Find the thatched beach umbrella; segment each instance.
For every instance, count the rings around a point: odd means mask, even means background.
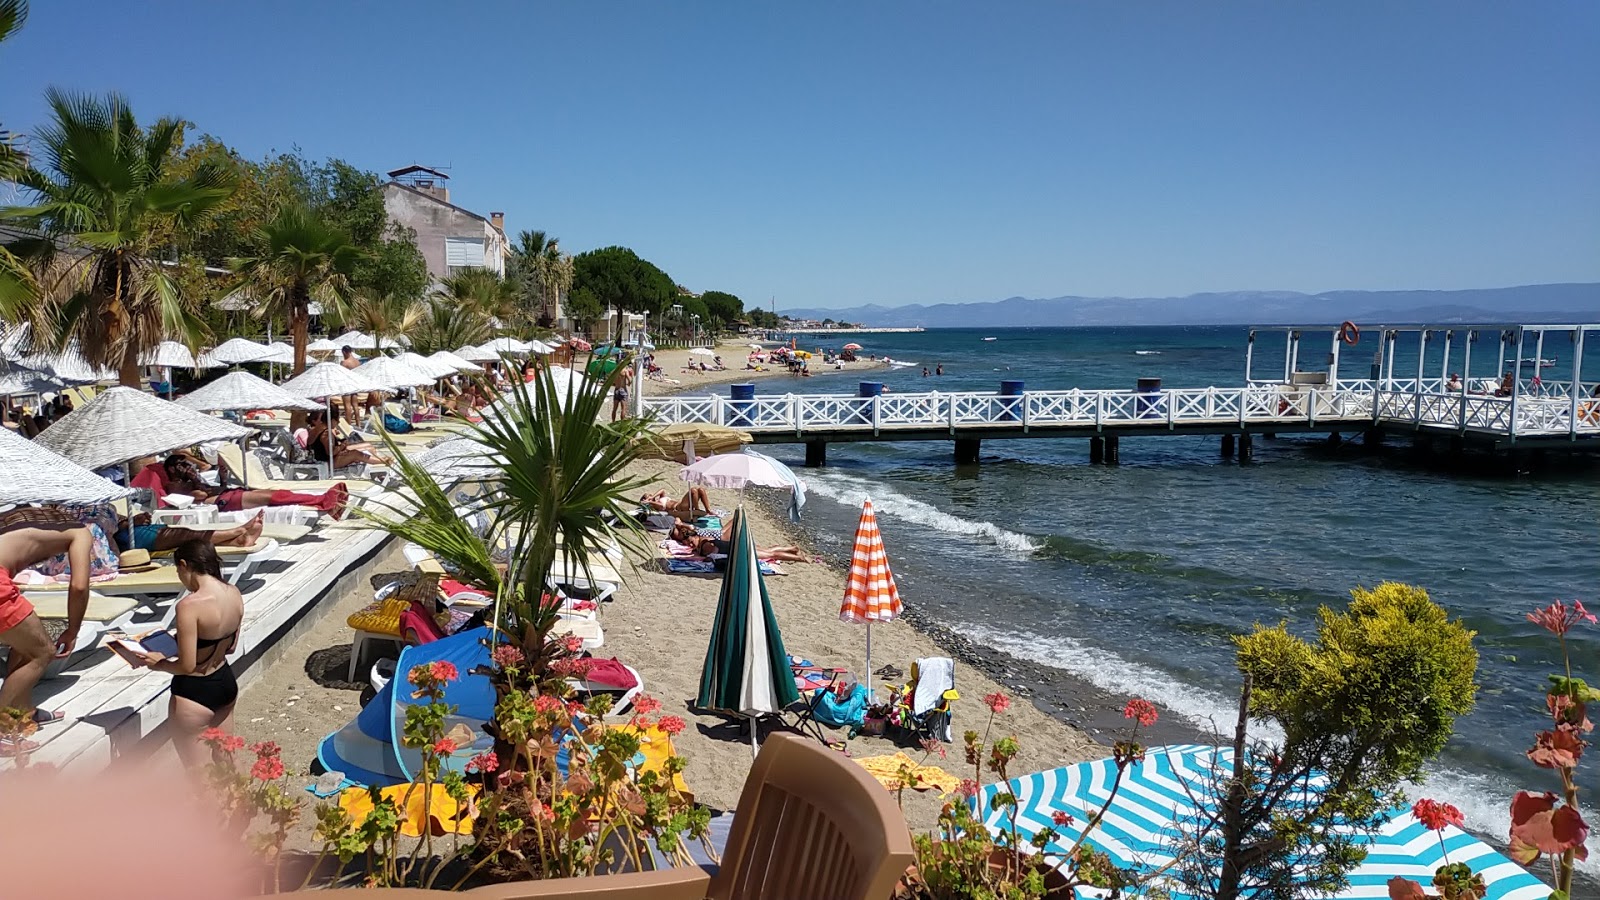
[[[468,345],[454,351],[454,355],[471,362],[482,363],[496,362],[500,360],[499,354],[486,348],[472,345]]]
[[[392,391],[429,384],[433,381],[432,377],[401,361],[380,355],[362,364],[352,371],[359,376],[365,378],[383,390]]]
[[[396,356],[395,359],[436,380],[454,374],[457,370],[455,365],[432,359],[411,351],[404,351]]]
[[[752,751],[758,747],[757,716],[776,714],[799,699],[787,655],[755,553],[745,513],[741,507],[733,516],[730,552],[712,628],[712,636],[706,652],[697,698],[697,706],[736,713],[750,718]]]
[[[0,479],[0,506],[27,503],[97,503],[108,502],[130,496],[133,492],[44,447],[5,428],[0,428],[0,470],[9,473],[27,473],[27,477],[11,477]]]
[[[230,373],[174,401],[178,405],[201,411],[238,411],[260,409],[305,410],[310,411],[322,409],[321,403],[299,396],[248,372],[240,371]]]
[[[0,397],[24,394],[39,394],[61,390],[68,383],[45,372],[14,364],[0,363]]]
[[[500,354],[526,355],[529,351],[530,344],[509,337],[500,337],[487,342],[483,345],[483,349]]]
[[[441,350],[425,358],[449,365],[456,371],[467,373],[481,372],[481,366],[456,354],[449,351]]]
[[[140,365],[147,366],[169,368],[198,368],[197,361],[189,348],[178,341],[161,341],[157,346],[146,351],[140,356]]]
[[[240,364],[265,361],[272,352],[267,346],[238,336],[229,340],[209,351],[203,352],[198,362],[207,367],[222,367]]]
[[[333,457],[333,436],[331,400],[335,397],[390,390],[336,363],[326,362],[309,367],[301,374],[279,386],[285,391],[301,398],[320,400],[325,404],[328,417],[328,456],[331,469]]]
[[[217,441],[232,441],[251,434],[251,430],[127,387],[111,387],[53,424],[35,439],[37,443],[92,470],[189,446]]]

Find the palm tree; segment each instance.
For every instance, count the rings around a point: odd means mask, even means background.
[[[474,267],[463,269],[441,281],[442,294],[447,300],[486,318],[497,318],[504,324],[517,318],[516,292],[513,284],[486,269]]]
[[[204,326],[185,303],[168,266],[161,261],[160,235],[189,226],[232,196],[236,185],[227,169],[204,163],[182,178],[166,170],[181,140],[183,122],[165,117],[146,130],[139,126],[125,99],[115,93],[102,98],[50,89],[45,95],[54,120],[38,132],[36,158],[43,161],[43,169],[26,162],[16,174],[16,182],[31,195],[32,205],[0,210],[0,217],[36,235],[12,241],[9,249],[32,268],[39,286],[33,318],[46,326],[33,330],[35,344],[58,351],[75,342],[87,363],[118,369],[122,384],[138,385],[139,355],[169,336],[196,344]]]
[[[0,322],[9,320],[14,323],[27,318],[34,309],[39,287],[25,264],[5,246],[0,245]],[[24,158],[12,133],[0,126],[0,183],[14,181],[24,166]],[[28,7],[25,0],[0,0],[0,41],[4,41],[19,30],[27,17]]]
[[[345,323],[373,336],[377,345],[375,349],[381,352],[381,340],[386,337],[398,344],[399,336],[408,334],[423,317],[424,308],[420,301],[392,294],[378,294],[364,291],[344,306],[343,317]]]
[[[402,453],[394,453],[405,506],[360,513],[391,533],[426,549],[498,597],[498,623],[529,660],[537,682],[555,651],[548,640],[557,612],[540,601],[560,552],[571,569],[587,573],[613,538],[634,550],[642,546],[640,526],[631,514],[636,505],[631,499],[648,481],[625,475],[625,468],[637,458],[646,426],[644,420],[600,421],[613,386],[609,379],[576,379],[570,392],[556,386],[547,368],[527,385],[517,378],[501,401],[485,410],[485,419],[469,436],[483,446],[480,457],[492,466],[497,488],[486,503],[495,524],[487,540],[489,547],[506,540],[512,567],[502,574],[485,543],[462,517],[448,491]]]
[[[572,257],[559,251],[559,238],[547,236],[546,232],[525,230],[519,233],[517,243],[512,252],[511,280],[515,281],[532,323],[549,328],[554,322],[560,299],[571,287],[574,275]]]
[[[345,302],[349,295],[349,279],[361,254],[348,235],[305,208],[290,205],[254,233],[255,256],[230,259],[229,266],[240,279],[238,287],[259,303],[258,315],[284,315],[288,320],[294,347],[294,375],[305,371],[310,305],[313,300],[332,308]]]
[[[481,344],[494,336],[488,318],[445,297],[436,296],[425,300],[421,306],[419,317],[408,333],[413,351],[426,356],[442,350],[452,351],[465,346]]]

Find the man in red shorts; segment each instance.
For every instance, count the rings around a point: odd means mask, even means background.
[[[32,705],[32,693],[53,656],[64,655],[72,650],[88,605],[93,536],[87,526],[62,511],[50,508],[20,508],[0,515],[0,643],[9,646],[9,669],[0,685],[0,708],[31,710],[34,720],[42,724],[62,719],[62,714],[43,712]],[[67,628],[53,648],[40,620],[11,577],[15,573],[63,552],[67,554],[71,572],[67,602],[68,616]],[[0,756],[13,756],[38,749],[32,741],[0,737]]]
[[[152,489],[158,500],[172,493],[186,494],[202,501],[211,500],[221,511],[234,511],[270,506],[301,505],[327,513],[337,521],[344,515],[349,495],[348,486],[338,482],[328,490],[316,494],[283,490],[220,489],[201,483],[192,462],[180,454],[169,455],[161,464],[147,465],[132,481],[132,487]]]

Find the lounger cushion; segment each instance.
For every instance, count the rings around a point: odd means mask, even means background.
[[[85,622],[111,622],[138,606],[136,601],[123,597],[113,597],[91,591],[88,606],[84,618]],[[34,594],[25,590],[24,597],[32,603],[38,616],[44,619],[67,619],[67,596],[65,592],[54,592]]]

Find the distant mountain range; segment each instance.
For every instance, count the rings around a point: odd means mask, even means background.
[[[1318,324],[1352,320],[1364,325],[1426,323],[1522,323],[1600,321],[1600,283],[1570,283],[1449,291],[1335,291],[1313,294],[1284,291],[1246,291],[1196,294],[1174,298],[1100,298],[1067,296],[1045,299],[1014,297],[999,301],[897,306],[870,305],[841,309],[788,309],[781,312],[795,319],[830,319],[877,327],[1008,327],[1102,325]]]

